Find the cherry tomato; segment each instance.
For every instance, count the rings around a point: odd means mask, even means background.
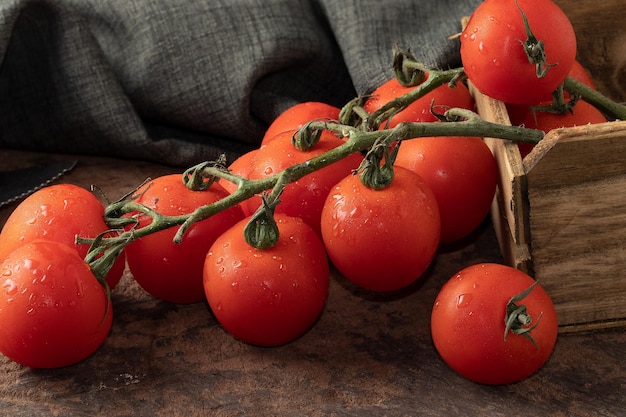
[[[126,247],[128,266],[134,278],[141,287],[155,297],[165,301],[182,304],[204,301],[204,292],[202,280],[202,271],[205,255],[215,239],[244,217],[240,207],[236,205],[192,225],[184,236],[181,244],[175,244],[173,240],[178,228],[172,227],[135,240]],[[211,204],[228,195],[226,191],[217,183],[213,183],[207,191],[191,191],[182,183],[181,174],[172,174],[158,177],[137,192],[141,195],[136,201],[165,215],[181,215],[190,213],[200,206]],[[151,217],[139,216],[139,229],[151,223]]]
[[[0,265],[0,281],[2,289],[0,295],[0,352],[15,362],[31,368],[56,368],[74,364],[92,355],[104,342],[109,333],[112,323],[113,309],[104,286],[98,282],[89,267],[74,248],[59,242],[36,239],[17,248],[8,255]]]
[[[363,157],[357,152],[343,159],[287,185],[280,197],[281,202],[276,208],[276,213],[284,213],[288,215],[301,218],[320,234],[320,218],[325,199],[332,187],[341,179],[350,173],[360,165]],[[254,179],[264,178],[278,173],[288,167],[308,160],[331,150],[344,142],[329,131],[324,131],[318,144],[312,149],[308,151],[299,151],[291,143],[292,132],[283,132],[259,149],[255,157],[254,166],[248,177]],[[256,196],[242,203],[246,216],[254,213],[261,203],[261,199]]]
[[[544,365],[552,353],[557,338],[558,328],[557,316],[552,300],[542,287],[528,275],[512,267],[496,264],[477,264],[464,269],[451,278],[440,290],[433,307],[431,321],[431,331],[434,345],[445,362],[460,375],[478,383],[497,385],[514,383],[531,375]],[[517,307],[526,306],[526,318],[532,321],[521,324],[520,328],[529,330],[525,335],[508,330],[505,335],[505,318],[507,314],[507,306],[513,297],[523,293],[530,288],[530,292],[520,300],[512,303]]]
[[[461,57],[464,69],[469,79],[483,94],[507,103],[526,104],[533,105],[551,98],[551,94],[565,79],[573,65],[576,54],[576,40],[574,30],[567,16],[556,4],[549,0],[485,0],[474,10],[461,36]],[[528,38],[522,16],[522,10],[526,17],[530,28],[537,40],[543,42],[547,65],[538,71],[546,74],[538,78],[536,65],[530,62],[525,52],[523,42]]]
[[[204,286],[208,302],[215,316],[225,330],[240,340],[250,344],[262,346],[275,346],[289,343],[304,334],[315,322],[323,309],[328,292],[329,276],[328,260],[319,236],[301,219],[276,213],[275,218],[279,231],[279,238],[276,245],[266,250],[255,249],[244,240],[244,229],[249,219],[242,220],[217,239],[207,254],[204,269]]]
[[[587,102],[580,100],[574,106],[571,113],[559,114],[537,111],[533,111],[530,107],[514,106],[507,106],[508,113],[512,124],[517,125],[522,125],[528,128],[539,129],[546,133],[553,129],[600,123],[606,122],[607,118],[596,108]],[[520,143],[518,145],[522,157],[526,156],[534,147],[534,144]],[[551,103],[543,103],[547,105]]]
[[[394,127],[401,122],[434,122],[440,120],[432,114],[431,109],[432,104],[435,108],[448,107],[464,108],[471,110],[474,108],[474,101],[466,86],[462,83],[458,83],[454,88],[444,85],[439,87],[415,101],[392,117],[388,124],[384,122],[380,125],[381,129]],[[370,98],[366,100],[363,107],[369,113],[374,112],[390,101],[396,98],[405,95],[411,91],[416,87],[403,87],[395,77],[384,83],[373,91]]]
[[[402,141],[394,164],[414,171],[424,179],[436,197],[441,219],[441,243],[449,243],[460,239],[468,235],[477,228],[489,213],[496,188],[499,174],[496,161],[487,145],[480,138],[466,137],[425,137]]]
[[[35,239],[42,239],[58,241],[75,248],[84,260],[90,245],[76,243],[76,236],[88,238],[93,238],[110,229],[104,222],[104,206],[92,193],[81,187],[71,184],[55,184],[41,189],[32,194],[20,203],[10,215],[5,224],[0,235],[0,261],[16,248]],[[125,266],[125,256],[122,252],[107,275],[106,280],[111,290],[115,288],[122,276]]]
[[[266,131],[262,140],[263,145],[279,134],[288,131],[293,133],[305,124],[316,119],[324,119],[337,120],[339,117],[340,109],[327,103],[310,101],[312,102],[304,102],[296,104],[287,109],[278,116],[270,125]]]
[[[334,265],[348,280],[365,289],[376,291],[393,291],[409,285],[421,276],[432,261],[439,243],[440,233],[440,217],[435,196],[423,179],[412,171],[401,167],[395,167],[395,176],[390,185],[378,191],[364,186],[358,175],[348,175],[334,187],[326,199],[321,217],[322,238],[329,256]]]

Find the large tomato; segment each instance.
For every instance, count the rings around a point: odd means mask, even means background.
[[[135,240],[126,247],[128,266],[134,278],[140,286],[153,296],[162,300],[182,304],[199,302],[205,299],[202,280],[202,271],[205,255],[215,239],[244,217],[240,207],[235,205],[209,218],[192,225],[183,237],[183,241],[179,245],[173,242],[178,227],[172,227]],[[209,189],[204,191],[191,191],[183,183],[179,174],[172,174],[156,178],[138,191],[139,197],[138,202],[165,215],[182,215],[190,213],[200,206],[211,204],[228,195],[226,191],[217,183],[213,183]],[[151,223],[151,218],[141,215],[139,219],[139,229]]]
[[[365,289],[376,291],[393,291],[409,285],[421,276],[433,259],[439,243],[440,233],[440,217],[435,196],[423,179],[412,171],[401,167],[395,167],[395,175],[390,185],[380,190],[375,190],[364,185],[358,175],[349,175],[339,182],[328,195],[321,216],[322,237],[329,256],[334,265],[348,280]]]
[[[440,120],[431,112],[431,106],[435,106],[435,109],[442,110],[442,107],[450,107],[463,108],[471,110],[474,108],[474,101],[466,86],[460,82],[454,87],[450,87],[446,84],[439,87],[413,102],[404,109],[393,116],[391,120],[380,125],[380,129],[387,128],[392,128],[401,122],[434,122]],[[368,113],[372,113],[395,98],[405,95],[417,87],[403,87],[395,77],[382,84],[372,92],[370,97],[366,101],[363,107]]]
[[[358,153],[354,153],[324,168],[307,175],[287,185],[280,197],[281,202],[276,208],[276,213],[284,213],[288,215],[301,218],[315,230],[320,233],[320,216],[325,199],[332,187],[339,181],[359,166],[363,157]],[[249,178],[254,179],[265,178],[278,173],[290,166],[301,163],[327,152],[343,143],[343,141],[330,132],[324,130],[318,144],[312,149],[308,151],[301,151],[295,148],[291,142],[292,132],[287,131],[280,134],[259,149],[254,158],[254,165],[249,174]],[[255,212],[262,200],[258,197],[253,197],[242,203],[245,214],[249,215]]]
[[[325,120],[336,120],[339,118],[340,108],[326,103],[310,101],[312,102],[304,102],[296,104],[290,107],[283,112],[271,123],[266,131],[262,140],[263,145],[279,134],[288,131],[293,133],[305,124],[316,119]]]
[[[550,99],[552,93],[565,79],[573,65],[576,54],[576,40],[574,30],[568,18],[562,10],[550,0],[485,0],[475,9],[462,33],[460,53],[464,69],[469,79],[477,89],[486,95],[508,103],[525,104],[535,104]],[[538,70],[536,64],[531,62],[528,58],[523,44],[528,37],[524,24],[522,10],[526,17],[529,27],[537,41],[543,43],[546,64]],[[539,78],[537,71],[546,73]]]
[[[41,189],[32,194],[20,203],[10,215],[5,224],[0,235],[0,261],[16,248],[35,239],[54,240],[75,248],[81,257],[85,258],[89,248],[87,244],[76,244],[76,236],[88,238],[94,238],[109,229],[104,220],[104,207],[94,194],[83,188],[72,184],[55,184]],[[125,256],[122,252],[107,275],[106,280],[111,290],[118,284],[125,268]]]
[[[112,323],[113,310],[105,288],[95,277],[86,263],[73,247],[54,241],[34,240],[17,248],[8,255],[0,265],[0,324],[0,352],[19,364],[33,368],[56,368],[74,364],[90,356],[102,345],[109,333]]]
[[[275,246],[263,250],[252,247],[244,239],[244,229],[249,219],[245,219],[230,229],[217,239],[207,254],[204,269],[204,285],[208,302],[217,319],[226,330],[235,337],[249,344],[264,346],[276,346],[291,342],[305,333],[315,322],[323,309],[328,291],[329,277],[329,265],[323,245],[318,235],[301,219],[276,213],[275,218],[279,231],[279,239]]]
[[[451,278],[442,288],[435,301],[431,319],[431,331],[434,345],[445,362],[460,375],[478,383],[498,385],[516,382],[529,376],[539,369],[550,357],[556,342],[558,330],[557,315],[551,298],[537,282],[521,271],[508,266],[496,264],[477,264],[464,269]],[[525,308],[508,331],[505,321],[509,311],[519,308]],[[515,296],[522,295],[528,290],[528,294],[519,300],[512,300]],[[521,330],[513,332],[516,327]]]
[[[477,228],[489,213],[496,188],[499,174],[496,161],[487,145],[480,138],[466,137],[424,137],[402,141],[394,164],[414,171],[423,178],[435,195],[441,218],[441,243],[449,243],[461,239]]]

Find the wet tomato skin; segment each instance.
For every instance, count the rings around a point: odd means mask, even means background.
[[[393,182],[383,190],[375,190],[365,186],[358,175],[349,175],[339,182],[330,192],[324,205],[321,218],[322,237],[330,259],[343,276],[356,285],[369,290],[385,292],[397,290],[407,286],[419,278],[427,268],[435,255],[440,239],[440,216],[435,196],[423,179],[415,173],[402,167],[396,167]]]
[[[106,340],[112,325],[113,309],[104,286],[97,279],[75,249],[59,242],[36,239],[19,247],[9,254],[0,265],[0,351],[10,359],[24,366],[35,368],[58,368],[78,363],[93,354]]]
[[[131,242],[126,248],[128,265],[131,273],[137,283],[145,290],[156,298],[173,303],[184,304],[200,302],[204,300],[204,294],[202,280],[202,269],[206,253],[215,239],[244,217],[239,205],[235,205],[204,220],[194,223],[184,235],[181,243],[174,243],[174,237],[179,227],[173,227],[156,232]],[[191,191],[182,183],[181,174],[171,174],[156,178],[140,190],[137,202],[157,211],[164,215],[181,215],[188,214],[201,206],[211,204],[229,195],[218,183],[213,183],[207,191]],[[147,216],[143,215],[139,217],[139,228],[145,227],[153,221]]]
[[[550,297],[538,283],[524,299],[515,304],[525,306],[536,327],[529,333],[536,342],[537,348],[527,337],[509,332],[504,340],[506,307],[511,298],[525,291],[536,281],[523,272],[509,266],[491,263],[471,265],[457,273],[444,284],[435,300],[431,317],[431,334],[435,346],[444,361],[459,374],[477,383],[492,385],[510,384],[528,377],[541,368],[551,355],[556,342],[558,331],[557,313]]]
[[[244,240],[243,231],[249,219],[242,220],[217,239],[207,254],[204,266],[204,286],[207,300],[216,318],[227,332],[245,343],[262,346],[276,346],[288,343],[303,335],[314,323],[322,312],[328,292],[329,276],[329,266],[322,242],[316,232],[301,219],[277,213],[275,217],[279,230],[279,240],[275,246],[264,250],[254,248]]]

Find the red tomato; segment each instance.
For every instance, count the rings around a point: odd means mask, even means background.
[[[65,244],[53,241],[34,240],[17,248],[6,257],[0,266],[0,281],[2,288],[0,295],[0,351],[10,359],[22,365],[33,368],[56,368],[74,364],[92,355],[104,342],[111,329],[113,310],[104,286],[100,284],[75,249]]]
[[[205,299],[202,281],[202,271],[205,255],[215,239],[244,217],[241,208],[237,205],[191,226],[179,245],[172,242],[178,228],[174,227],[151,234],[134,241],[126,247],[128,266],[134,278],[141,287],[155,297],[165,301],[182,304],[199,302]],[[191,191],[183,184],[179,173],[158,177],[139,190],[140,197],[138,202],[165,215],[181,215],[190,213],[200,206],[211,204],[229,194],[216,182],[207,191]],[[139,229],[151,223],[151,219],[146,216],[140,216]]]
[[[70,184],[56,184],[41,189],[32,194],[20,203],[11,214],[7,220],[0,234],[0,261],[16,248],[35,239],[54,240],[75,248],[84,260],[90,245],[75,243],[77,235],[86,238],[93,238],[110,229],[104,222],[104,206],[92,193],[81,187]],[[106,280],[111,290],[115,288],[122,276],[125,266],[125,256],[122,252],[107,275]]]
[[[555,345],[558,329],[557,315],[551,299],[541,286],[536,285],[524,299],[513,303],[518,306],[525,306],[532,322],[521,327],[527,328],[538,325],[527,333],[534,341],[521,334],[515,334],[510,330],[505,334],[505,318],[508,304],[512,297],[524,292],[536,282],[526,274],[509,266],[494,264],[477,264],[464,269],[454,276],[443,286],[434,303],[431,320],[431,331],[434,345],[445,362],[459,374],[475,382],[494,385],[513,383],[529,376],[539,369],[549,358]]]
[[[440,231],[440,218],[435,196],[422,178],[408,169],[396,166],[393,182],[384,189],[376,190],[364,186],[358,175],[349,175],[337,184],[327,197],[321,217],[322,237],[329,256],[334,265],[348,280],[365,289],[376,291],[392,291],[407,286],[420,277],[432,261],[439,243]]]
[[[573,65],[576,54],[576,38],[571,22],[562,10],[550,0],[485,0],[475,9],[462,33],[460,53],[464,69],[469,79],[477,89],[486,95],[508,103],[527,104],[533,105],[551,98],[551,94],[565,79]],[[549,65],[544,77],[538,77],[536,65],[528,60],[523,43],[528,38],[524,25],[520,7],[527,18],[530,28],[536,39],[544,43],[545,59]]]
[[[461,83],[457,83],[456,87],[452,88],[447,85],[443,85],[430,92],[412,103],[403,110],[393,116],[388,126],[384,123],[381,124],[380,129],[395,127],[399,122],[433,122],[439,120],[431,113],[431,106],[434,102],[435,109],[443,106],[448,107],[463,108],[471,110],[474,108],[474,102],[466,86]],[[415,87],[405,87],[401,85],[395,77],[381,85],[372,92],[371,97],[364,103],[364,109],[369,113],[376,111],[393,99],[404,95],[415,89]]]
[[[315,322],[323,309],[328,292],[329,276],[328,260],[319,236],[301,219],[276,213],[275,217],[279,230],[279,238],[277,244],[269,249],[261,250],[248,245],[244,239],[244,229],[249,219],[241,221],[217,239],[207,254],[204,269],[204,285],[208,302],[217,319],[226,330],[235,337],[249,344],[264,346],[275,346],[289,343],[304,334]]]
[[[295,105],[282,112],[270,125],[266,131],[261,143],[264,144],[279,134],[288,131],[293,133],[305,124],[316,119],[325,119],[336,120],[339,118],[340,108],[321,102],[303,102]]]
[[[528,128],[539,129],[546,133],[553,129],[577,126],[607,122],[607,118],[596,108],[587,102],[581,100],[576,103],[573,109],[573,113],[559,114],[544,112],[533,112],[531,108],[518,106],[507,106],[512,125],[522,125]],[[520,143],[518,145],[522,157],[526,156],[534,147],[534,144]]]
[[[258,149],[254,149],[241,155],[231,163],[228,167],[229,171],[234,174],[238,175],[242,177],[247,178],[254,164],[254,159]],[[234,193],[237,189],[237,184],[224,179],[220,179],[219,184],[230,194]]]
[[[276,213],[284,213],[288,215],[301,218],[316,231],[320,232],[320,216],[325,199],[332,187],[339,181],[359,166],[363,158],[359,153],[355,153],[331,165],[316,171],[286,186],[280,197],[281,202],[276,208]],[[324,131],[318,144],[311,151],[299,151],[291,143],[292,132],[283,132],[266,145],[259,149],[255,158],[255,165],[249,175],[250,179],[260,179],[276,174],[288,167],[303,162],[329,151],[344,142],[329,131]],[[261,203],[261,199],[256,196],[242,203],[246,216],[254,213]]]
[[[402,141],[394,164],[414,171],[424,179],[436,197],[441,219],[441,243],[449,243],[458,240],[468,235],[477,228],[489,213],[496,188],[499,174],[497,164],[489,148],[480,138],[462,137],[425,137]]]

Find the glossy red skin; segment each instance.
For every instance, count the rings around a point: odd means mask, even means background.
[[[431,105],[433,105],[436,111],[443,113],[445,109],[452,107],[474,110],[474,101],[467,88],[463,83],[457,83],[456,87],[452,88],[447,85],[443,85],[439,87],[415,101],[392,117],[391,121],[382,123],[380,129],[395,127],[399,122],[434,122],[440,120],[431,113]],[[405,95],[417,87],[403,87],[395,77],[382,84],[372,92],[371,97],[365,102],[363,107],[370,114],[379,109],[390,101],[396,98]]]
[[[83,188],[72,184],[55,184],[41,189],[30,195],[16,207],[7,220],[0,234],[0,261],[16,248],[35,239],[43,239],[57,241],[75,248],[84,260],[90,245],[76,243],[76,235],[87,238],[93,238],[110,229],[104,222],[104,207],[94,194]],[[106,280],[110,289],[114,289],[120,280],[125,268],[125,256],[123,251],[107,275]]]
[[[317,232],[321,234],[319,224],[322,209],[327,195],[335,184],[359,166],[363,158],[361,154],[355,153],[328,166],[287,185],[280,197],[281,202],[275,209],[276,213],[282,213],[292,216],[301,218]],[[325,131],[322,135],[318,144],[310,151],[299,151],[291,143],[291,132],[284,132],[259,149],[255,157],[254,166],[248,177],[252,179],[260,179],[276,174],[290,166],[301,163],[332,150],[344,142],[329,131]],[[262,200],[258,197],[253,197],[242,203],[245,215],[252,215],[260,205]]]
[[[535,282],[532,278],[517,269],[508,266],[495,264],[477,264],[464,269],[450,279],[442,288],[435,301],[431,318],[431,332],[434,345],[445,362],[459,374],[477,383],[493,385],[511,384],[532,375],[549,359],[556,343],[558,328],[557,315],[550,297],[540,285],[536,286],[525,299],[515,304],[526,306],[534,324],[541,315],[538,326],[530,334],[537,343],[538,349],[526,337],[509,332],[505,342],[504,338],[506,306],[510,299],[530,287]]]
[[[314,324],[324,307],[329,285],[329,265],[323,245],[318,235],[300,219],[276,213],[275,217],[279,230],[279,239],[276,245],[266,250],[256,249],[245,242],[243,232],[248,219],[244,219],[217,239],[207,255],[204,267],[204,286],[208,302],[215,316],[225,330],[238,339],[249,344],[261,346],[280,346],[301,337]]]
[[[550,99],[553,91],[562,83],[572,67],[576,56],[576,40],[574,30],[567,16],[556,4],[549,0],[485,0],[473,12],[461,36],[461,57],[464,69],[469,79],[483,94],[508,103],[532,105]],[[550,67],[543,78],[537,78],[535,65],[529,62],[521,42],[527,39],[521,13],[516,5],[516,1],[527,17],[530,28],[537,39],[544,42],[547,63],[557,65]]]
[[[339,117],[340,109],[327,103],[311,101],[296,104],[282,112],[269,126],[265,133],[261,145],[265,144],[279,134],[288,131],[293,133],[305,124],[316,119],[322,119],[337,120]]]
[[[93,275],[89,267],[72,247],[55,241],[34,240],[17,248],[7,256],[0,266],[0,323],[0,352],[15,362],[31,368],[58,368],[78,363],[93,354],[105,341],[112,325],[113,307],[108,300],[106,290]]]
[[[541,130],[547,133],[551,130],[559,128],[570,127],[607,122],[607,119],[600,111],[590,104],[581,100],[577,102],[573,109],[573,113],[567,113],[562,115],[544,112],[533,112],[529,107],[517,107],[507,106],[512,125],[522,125],[528,128],[537,129]],[[522,157],[525,157],[534,148],[534,144],[520,143],[518,145]]]
[[[134,278],[141,287],[156,298],[173,303],[186,304],[204,301],[204,292],[202,280],[202,272],[205,256],[211,245],[219,236],[244,217],[240,207],[236,205],[192,225],[183,237],[183,241],[179,245],[172,242],[179,227],[172,227],[135,240],[126,247],[128,266]],[[229,194],[216,182],[207,191],[191,191],[183,184],[179,173],[156,178],[138,192],[140,196],[138,202],[165,215],[181,215],[190,213],[200,206],[211,204]],[[151,222],[150,218],[141,216],[139,228],[143,227]]]
[[[369,290],[384,292],[397,290],[407,286],[417,280],[429,266],[437,250],[440,233],[440,218],[435,196],[422,178],[408,169],[396,166],[394,179],[389,186],[381,190],[374,190],[363,185],[358,175],[349,175],[339,182],[328,195],[321,218],[322,237],[330,259],[343,276],[356,285]]]
[[[441,219],[441,243],[450,243],[466,237],[480,225],[490,211],[499,176],[497,164],[489,148],[480,138],[462,137],[424,137],[402,141],[395,164],[411,170],[420,175],[428,185],[436,197]]]

